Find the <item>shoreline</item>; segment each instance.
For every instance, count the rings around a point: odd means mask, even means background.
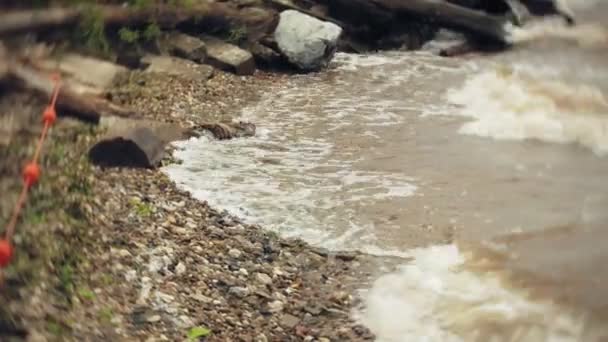
[[[43,253],[36,258],[44,263],[35,271],[49,275],[44,281],[27,283],[16,288],[20,295],[10,299],[10,307],[1,317],[11,317],[12,329],[0,329],[0,335],[9,336],[26,328],[30,340],[98,339],[120,341],[184,340],[197,327],[209,329],[208,341],[247,341],[302,340],[306,341],[373,340],[372,333],[351,319],[351,311],[358,303],[353,287],[362,276],[362,261],[353,253],[329,253],[298,240],[285,240],[259,226],[252,226],[192,198],[190,194],[180,190],[161,170],[105,169],[90,166],[83,156],[82,149],[61,156],[61,163],[75,163],[87,171],[78,171],[88,184],[78,200],[77,209],[82,228],[71,232],[74,239],[57,242],[55,249],[61,251],[61,260],[70,260],[69,267],[52,264],[57,259]],[[147,76],[144,82],[130,80],[126,86],[115,88],[127,104],[135,106],[151,118],[190,126],[198,120],[226,118],[245,104],[257,99],[269,82],[280,82],[285,76],[260,72],[248,79],[218,71],[210,81],[195,82],[172,78]],[[54,144],[63,144],[54,132],[84,131],[75,135],[89,144],[99,132],[84,124],[74,122],[74,128],[61,124],[51,135]],[[39,238],[27,235],[32,226],[25,221],[17,232],[23,240]],[[44,225],[71,226],[64,218],[44,219]],[[43,153],[49,168],[54,166],[47,156],[54,152],[52,147]],[[26,252],[19,246],[17,259]],[[41,188],[49,181],[55,178],[43,178]],[[66,208],[52,208],[51,212],[62,212]],[[53,195],[63,196],[54,188]],[[163,163],[171,162],[170,156]]]

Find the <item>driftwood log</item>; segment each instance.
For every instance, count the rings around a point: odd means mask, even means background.
[[[96,123],[104,116],[137,117],[137,114],[131,110],[112,103],[105,99],[99,97],[82,95],[71,89],[69,84],[62,83],[57,100],[58,109],[63,113],[80,119],[84,121]],[[9,79],[13,81],[18,85],[26,89],[31,90],[44,96],[49,98],[53,95],[54,83],[47,73],[41,72],[35,68],[24,63],[16,62],[9,62],[5,59],[0,61],[0,78],[2,78],[2,70],[4,70],[4,79]]]
[[[255,135],[256,130],[256,126],[252,123],[239,121],[240,122],[225,122],[207,123],[203,123],[195,127],[195,131],[200,129],[209,131],[216,139],[221,140],[231,139],[235,138],[244,137],[251,137]]]
[[[238,10],[224,3],[202,3],[195,6],[184,8],[166,5],[159,5],[142,8],[107,5],[90,8],[83,7],[55,8],[13,11],[0,15],[0,36],[28,32],[32,32],[71,25],[76,23],[91,11],[101,18],[107,25],[140,24],[153,21],[162,27],[170,27],[192,19],[200,20],[207,18],[219,17],[230,18],[236,21],[246,21],[246,18],[241,18]]]
[[[423,0],[367,0],[376,5],[389,11],[402,12],[422,16],[433,19],[445,26],[453,29],[482,36],[502,43],[508,43],[507,38],[506,26],[508,22],[506,18],[491,15],[453,4],[445,1]]]
[[[383,25],[395,19],[395,13],[404,13],[427,19],[432,19],[447,27],[479,35],[500,42],[506,42],[505,18],[474,10],[445,1],[429,0],[347,0],[315,0],[329,9],[329,13],[325,15],[296,6],[273,0],[265,1],[280,9],[295,9],[323,20],[336,23],[347,31],[361,32],[361,20],[375,28],[384,29]],[[78,7],[64,8],[52,8],[40,10],[15,11],[0,15],[0,36],[17,33],[30,32],[76,24],[89,11],[93,11],[108,25],[133,25],[153,20],[162,27],[171,27],[195,19],[200,20],[222,18],[238,23],[251,26],[255,23],[247,21],[257,20],[227,3],[212,2],[185,8],[165,5],[159,5],[142,8],[115,6],[98,6],[92,9]],[[343,8],[349,9],[354,14],[344,14]],[[265,27],[264,32],[273,28]]]

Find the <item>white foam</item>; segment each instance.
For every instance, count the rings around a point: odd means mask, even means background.
[[[608,32],[602,27],[597,24],[582,24],[571,27],[565,26],[561,20],[555,18],[532,22],[524,27],[508,26],[509,36],[509,40],[513,43],[520,43],[550,38],[565,40],[573,42],[585,47],[605,47],[608,43]]]
[[[251,223],[256,223],[289,237],[300,237],[313,244],[333,249],[350,250],[374,247],[376,230],[372,219],[356,215],[357,208],[380,201],[388,201],[411,196],[416,190],[415,181],[403,173],[358,169],[355,165],[367,156],[352,141],[357,131],[368,140],[382,140],[381,127],[402,124],[404,119],[401,113],[405,101],[379,98],[370,92],[400,89],[413,74],[408,71],[388,77],[383,67],[400,63],[412,56],[358,56],[339,54],[336,62],[356,67],[358,71],[342,70],[328,79],[322,74],[291,78],[286,85],[272,89],[259,103],[243,110],[241,120],[256,122],[259,130],[254,138],[218,141],[204,137],[179,143],[175,156],[183,162],[163,169],[179,186],[192,192],[195,197],[209,202],[212,206],[227,210]],[[371,77],[359,77],[360,72],[364,72]],[[361,83],[353,87],[352,79]]]
[[[451,113],[473,118],[472,122],[466,123],[461,129],[462,133],[494,138],[519,140],[534,139],[556,143],[578,143],[591,149],[598,154],[605,154],[608,150],[608,101],[599,89],[583,84],[568,84],[557,79],[534,78],[516,68],[507,68],[503,67],[480,73],[468,79],[461,88],[449,91],[447,98],[451,104],[461,106],[460,110]]]
[[[365,308],[355,315],[361,322],[370,328],[380,342],[398,342],[421,341],[428,342],[501,341],[535,342],[596,341],[599,327],[590,325],[585,314],[561,307],[553,303],[528,300],[525,295],[504,288],[495,276],[489,275],[482,276],[463,269],[465,259],[455,245],[445,245],[413,250],[408,254],[414,258],[412,262],[403,266],[399,271],[385,275],[376,280],[371,290],[364,292]]]

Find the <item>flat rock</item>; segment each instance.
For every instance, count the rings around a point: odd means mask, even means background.
[[[148,72],[162,73],[174,76],[183,77],[189,79],[205,80],[211,78],[213,75],[214,70],[210,65],[198,64],[189,60],[176,57],[148,55],[141,59],[143,64],[148,65],[145,70]]]
[[[71,53],[52,59],[40,60],[39,65],[43,68],[49,70],[58,70],[66,80],[70,80],[72,86],[76,92],[99,95],[109,88],[118,74],[128,71],[126,67],[103,60]]]
[[[243,298],[249,295],[250,294],[250,290],[248,288],[244,287],[241,287],[236,286],[229,288],[229,294],[233,295],[239,298]]]
[[[216,38],[208,36],[202,36],[202,39],[207,47],[207,58],[206,63],[223,70],[231,71],[239,75],[251,75],[255,72],[256,67],[253,55],[251,53],[236,46],[222,41]]]
[[[274,33],[274,37],[279,49],[289,62],[300,69],[306,71],[312,71],[320,69],[328,65],[336,52],[338,40],[342,33],[342,28],[332,23],[322,21],[311,16],[292,10],[281,11],[279,23]]]

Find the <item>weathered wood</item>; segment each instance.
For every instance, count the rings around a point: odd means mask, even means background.
[[[507,20],[501,17],[489,15],[482,12],[473,10],[443,1],[429,0],[367,0],[389,11],[402,12],[434,19],[447,27],[466,32],[471,33],[496,41],[507,44],[507,34],[506,30]]]
[[[107,116],[136,117],[138,114],[131,110],[112,103],[102,98],[87,96],[79,94],[72,89],[68,83],[62,83],[57,100],[57,105],[61,111],[65,111],[70,115],[86,121],[97,123],[102,116]],[[51,97],[54,89],[54,83],[46,73],[42,73],[33,68],[21,63],[13,62],[8,65],[8,70],[9,76],[15,79],[25,88],[30,89],[47,97]]]
[[[0,17],[0,35],[5,35],[30,31],[35,30],[42,30],[46,28],[74,23],[78,18],[80,14],[80,10],[73,8],[50,8],[42,10],[15,11],[3,14]]]
[[[201,129],[209,131],[216,139],[223,140],[236,138],[243,137],[250,137],[255,136],[256,129],[256,125],[252,123],[239,121],[240,122],[226,122],[204,123],[197,125],[194,129]]]
[[[209,17],[224,17],[233,18],[238,21],[240,19],[238,10],[224,3],[200,3],[195,6],[186,8],[164,5],[160,5],[141,8],[108,5],[104,6],[97,6],[92,9],[83,7],[53,8],[34,10],[25,10],[13,11],[0,15],[0,36],[19,33],[37,31],[74,24],[86,14],[91,11],[108,25],[141,24],[152,20],[162,27],[169,27],[195,18],[200,20]]]

